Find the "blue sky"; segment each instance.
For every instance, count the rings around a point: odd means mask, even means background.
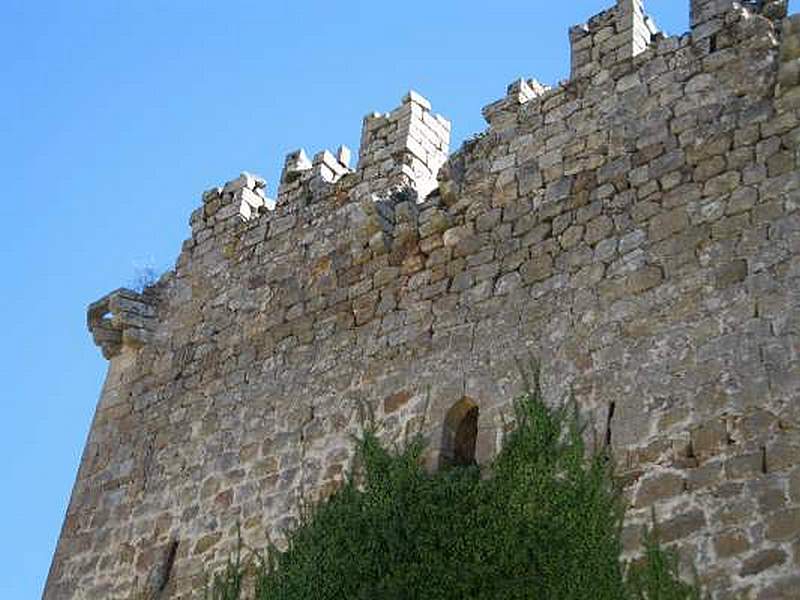
[[[410,87],[422,92],[453,123],[454,149],[466,137],[483,129],[480,107],[504,95],[505,85],[521,75],[552,84],[568,76],[568,27],[611,5],[611,0],[464,2],[280,2],[244,2],[75,0],[4,0],[0,36],[0,78],[6,90],[0,97],[0,179],[6,187],[0,206],[1,313],[3,317],[0,366],[6,401],[0,444],[6,463],[0,506],[0,598],[25,599],[40,596],[106,366],[85,328],[85,305],[111,290],[131,283],[144,266],[166,271],[173,264],[202,191],[248,170],[266,176],[272,195],[285,153],[303,145],[309,153],[344,143],[357,150],[362,116],[370,111],[390,111]],[[670,34],[686,30],[688,1],[648,0],[647,9]]]

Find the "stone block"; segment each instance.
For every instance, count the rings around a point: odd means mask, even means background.
[[[726,461],[725,466],[727,476],[731,479],[745,479],[757,477],[764,473],[764,457],[762,452],[758,452],[732,457]]]
[[[613,230],[613,222],[608,216],[602,215],[587,223],[584,238],[588,244],[593,245],[610,235]]]
[[[383,403],[384,413],[388,415],[393,413],[401,409],[408,404],[411,397],[410,393],[404,390],[393,394],[385,398]]]
[[[534,256],[520,267],[520,273],[525,283],[528,284],[544,280],[551,276],[553,272],[553,262],[552,257],[548,254],[543,254]]]
[[[582,239],[585,230],[583,225],[573,225],[565,230],[559,239],[562,247],[566,250],[573,248],[579,244]]]
[[[743,561],[739,573],[739,577],[747,577],[759,574],[768,569],[784,564],[787,560],[787,556],[786,552],[780,549],[766,549],[758,552]]]
[[[722,448],[727,445],[728,439],[727,425],[721,418],[704,424],[692,430],[691,437],[693,451],[697,457],[702,459],[717,455]]]
[[[789,493],[791,498],[794,503],[800,504],[800,467],[795,466],[791,473],[789,477]]]
[[[686,210],[682,208],[678,208],[668,212],[655,215],[650,221],[649,234],[649,238],[653,241],[659,241],[669,237],[688,228],[689,224],[689,219]]]
[[[513,272],[502,276],[498,280],[495,287],[495,295],[501,296],[506,295],[520,288],[522,284],[522,279],[519,273]]]
[[[796,596],[797,589],[800,589],[800,575],[794,574],[791,575],[781,576],[769,582],[757,596],[757,600],[793,600]]]
[[[748,536],[740,530],[734,530],[721,533],[714,538],[714,547],[717,557],[721,559],[729,558],[733,556],[738,555],[748,550],[751,546]]]
[[[741,174],[737,171],[730,171],[711,178],[705,182],[703,192],[705,196],[710,197],[720,196],[734,192],[741,185]]]
[[[350,148],[344,145],[340,145],[337,151],[336,157],[339,163],[346,167],[349,167],[352,155]]]
[[[684,492],[686,485],[684,479],[680,474],[671,472],[657,473],[656,474],[646,478],[641,481],[635,495],[634,505],[637,509],[649,506],[658,501],[671,498]]]
[[[628,292],[634,295],[638,294],[658,286],[663,280],[664,276],[662,271],[659,267],[653,266],[649,266],[630,274],[626,279],[625,286]]]
[[[689,470],[687,476],[687,488],[690,492],[712,487],[717,484],[722,478],[724,474],[722,464],[718,461],[713,461]]]
[[[769,473],[775,472],[784,471],[800,464],[800,444],[792,444],[782,440],[778,440],[772,442],[767,445],[765,453],[766,468]]]
[[[768,540],[780,542],[787,541],[791,541],[800,535],[800,508],[791,508],[773,514],[768,516],[766,520],[766,528],[765,535]]]
[[[418,105],[429,111],[432,109],[431,103],[424,97],[420,94],[414,91],[415,90],[411,90],[402,98],[402,103],[405,104],[413,103]]]
[[[704,513],[700,510],[694,510],[677,515],[662,522],[659,527],[662,542],[668,543],[688,537],[702,530],[706,525],[706,521]]]
[[[746,278],[748,273],[748,268],[746,260],[736,260],[721,266],[716,269],[714,278],[715,280],[715,286],[719,289],[723,289],[732,285],[743,282]]]

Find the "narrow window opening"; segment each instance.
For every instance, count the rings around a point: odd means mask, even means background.
[[[709,41],[709,53],[713,53],[717,51],[717,38],[716,34],[714,34],[710,36]]]
[[[440,467],[461,467],[476,465],[476,447],[478,432],[479,409],[477,405],[466,397],[454,405],[448,413],[445,419],[440,457]]]
[[[607,416],[607,420],[605,436],[605,447],[610,448],[612,444],[612,421],[614,417],[616,406],[615,402],[611,401],[609,404]]]
[[[477,435],[478,407],[473,407],[465,416],[459,425],[455,435],[455,444],[453,461],[456,466],[468,466],[475,463],[475,450]]]
[[[170,543],[167,551],[163,569],[163,574],[158,589],[159,594],[163,593],[169,582],[176,558],[179,542],[175,540]]]
[[[695,452],[694,444],[694,440],[690,438],[688,442],[687,453],[687,458],[691,459],[695,459],[697,458]]]

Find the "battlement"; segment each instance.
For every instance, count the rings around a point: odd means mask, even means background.
[[[401,106],[385,114],[373,113],[364,117],[357,169],[351,169],[351,150],[341,145],[335,154],[327,150],[320,151],[310,160],[303,149],[295,150],[286,156],[278,190],[277,205],[284,210],[295,210],[298,206],[326,195],[333,186],[350,174],[347,187],[351,200],[358,201],[374,196],[384,198],[399,190],[411,190],[420,201],[437,187],[436,179],[437,173],[448,157],[449,149],[450,123],[443,117],[431,113],[431,103],[418,93],[411,91],[403,98]]]
[[[449,121],[440,115],[432,113],[430,101],[411,90],[402,100],[401,106],[386,114],[373,113],[364,117],[359,154],[358,170],[360,175],[360,184],[353,190],[356,198],[375,193],[384,194],[393,189],[409,188],[414,190],[420,200],[424,199],[436,186],[437,173],[448,157],[451,125]]]
[[[350,200],[358,201],[372,197],[387,198],[396,190],[412,190],[419,202],[438,187],[437,176],[448,159],[451,124],[446,118],[431,112],[431,102],[412,90],[402,100],[401,106],[387,113],[372,113],[364,117],[357,168],[350,166],[351,151],[343,145],[334,153],[324,149],[309,159],[303,148],[287,154],[275,201],[265,195],[266,182],[258,178],[250,181],[248,173],[221,188],[215,188],[204,194],[205,217],[223,203],[229,206],[221,215],[236,214],[245,222],[266,210],[294,211],[312,199],[326,197],[333,185],[352,174],[345,187]],[[644,0],[617,0],[614,6],[590,18],[586,23],[572,27],[569,32],[571,51],[571,81],[587,77],[639,55],[663,36],[652,19],[644,11]],[[741,9],[762,14],[777,22],[786,16],[788,0],[690,0],[692,32],[698,40],[713,35],[722,25],[722,19],[730,10]],[[518,79],[508,86],[506,96],[484,107],[482,112],[491,130],[500,131],[513,127],[517,122],[520,108],[535,99],[545,99],[553,89],[533,79]]]
[[[243,171],[239,177],[227,182],[221,187],[211,188],[202,194],[203,206],[194,213],[191,220],[193,227],[200,220],[208,220],[213,218],[224,219],[235,215],[245,222],[256,216],[262,211],[274,209],[275,202],[267,197],[265,192],[267,183],[265,179]]]
[[[536,98],[543,96],[550,88],[533,79],[528,80],[519,79],[508,85],[506,96],[482,108],[482,114],[492,130],[501,130],[516,123],[518,108]]]
[[[754,13],[761,14],[772,20],[777,21],[786,17],[788,10],[788,0],[690,0],[690,25],[695,36],[700,35],[709,35],[720,28],[720,21],[726,13],[735,8],[743,8]]]
[[[314,155],[313,159],[309,160],[303,148],[289,153],[286,157],[280,179],[277,202],[280,207],[285,208],[304,195],[308,187],[315,198],[321,196],[334,184],[347,174],[352,173],[350,166],[351,151],[347,146],[340,146],[335,155],[328,150],[321,151]]]
[[[616,6],[594,16],[587,23],[572,27],[569,32],[571,48],[571,78],[575,79],[592,75],[600,69],[609,67],[624,60],[632,58],[644,51],[658,34],[658,30],[653,21],[644,12],[643,0],[617,0]]]

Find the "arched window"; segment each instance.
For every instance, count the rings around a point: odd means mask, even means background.
[[[479,408],[470,398],[464,398],[455,404],[448,412],[445,418],[440,456],[440,467],[457,466],[467,466],[476,464],[475,454],[478,429]]]

